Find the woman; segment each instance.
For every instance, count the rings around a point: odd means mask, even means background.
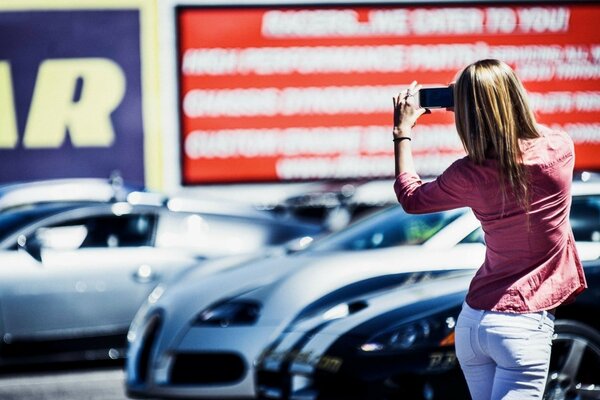
[[[425,213],[469,206],[481,223],[485,235],[486,259],[473,279],[456,326],[456,352],[473,400],[504,399],[542,399],[548,371],[553,331],[554,309],[561,304],[570,301],[587,286],[568,219],[571,202],[570,188],[574,164],[574,146],[568,134],[538,125],[530,108],[522,84],[509,66],[497,60],[482,60],[467,66],[460,74],[454,86],[454,107],[456,128],[468,156],[456,161],[433,182],[422,183],[415,171],[411,150],[411,130],[420,116],[429,111],[417,107],[413,96],[419,88],[415,82],[394,100],[394,123],[393,136],[396,164],[396,179],[394,187],[398,200],[408,213]]]

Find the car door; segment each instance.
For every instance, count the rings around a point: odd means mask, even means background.
[[[94,208],[84,207],[49,219],[43,224],[38,224],[25,234],[27,242],[39,243],[41,262],[34,262],[32,258],[24,259],[23,251],[15,251],[11,261],[18,264],[9,269],[18,271],[2,284],[4,288],[0,302],[3,316],[5,333],[14,338],[27,337],[40,339],[104,335],[125,330],[139,307],[157,282],[178,266],[183,267],[191,264],[190,258],[152,247],[156,218],[156,214],[146,209],[136,209],[129,207],[119,209],[114,205]]]

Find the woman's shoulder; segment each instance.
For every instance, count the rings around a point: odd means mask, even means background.
[[[494,181],[497,179],[497,170],[495,160],[487,160],[481,165],[475,163],[467,156],[466,156],[453,162],[446,171],[445,174],[449,175],[457,182],[467,187],[472,185],[479,184],[483,182]]]
[[[568,157],[573,156],[574,152],[574,147],[573,140],[567,132],[561,129],[548,127],[543,125],[538,126],[540,137],[538,138],[529,140],[527,144],[522,148],[523,152],[523,160],[525,164],[530,165],[548,166]]]
[[[572,145],[573,141],[571,137],[564,129],[556,127],[549,127],[541,124],[537,126],[541,137],[545,139],[551,144],[557,144],[561,143],[563,144]]]

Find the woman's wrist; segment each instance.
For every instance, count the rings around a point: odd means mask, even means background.
[[[399,127],[394,127],[393,130],[393,137],[394,139],[401,138],[406,138],[410,139],[412,137],[411,132],[411,128]]]

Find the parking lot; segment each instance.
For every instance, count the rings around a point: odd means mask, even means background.
[[[459,400],[482,397],[473,391],[467,365],[486,358],[517,374],[475,329],[482,329],[512,353],[507,358],[525,368],[527,355],[548,361],[543,400],[600,400],[600,57],[600,0],[565,2],[553,0],[393,1],[358,0],[328,1],[84,0],[0,0],[0,139],[0,375],[0,400],[252,399],[261,400]],[[478,327],[464,324],[466,305],[480,311]],[[498,331],[487,325],[486,311],[503,320]],[[486,379],[502,380],[490,362]],[[537,319],[530,330],[514,319]]]
[[[71,400],[119,400],[126,399],[123,388],[124,374],[121,366],[114,366],[90,365],[90,366],[49,371],[23,371],[16,373],[7,373],[0,375],[0,398],[4,400],[48,400],[52,399]]]

